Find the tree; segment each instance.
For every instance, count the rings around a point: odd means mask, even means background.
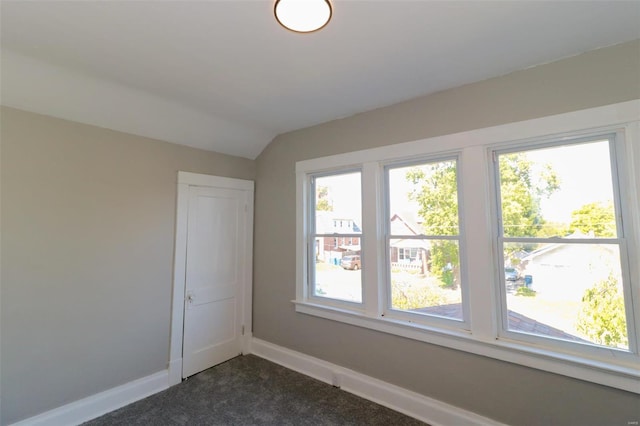
[[[540,209],[540,199],[547,197],[559,189],[559,178],[548,164],[536,169],[537,164],[529,160],[524,152],[500,155],[499,167],[504,235],[511,237],[534,237],[546,232],[544,228],[545,222]],[[424,233],[428,235],[458,235],[458,209],[456,167],[455,161],[445,161],[412,168],[406,174],[406,179],[414,185],[413,191],[409,194],[409,198],[418,202],[419,206],[418,213],[423,220]],[[443,281],[443,286],[456,287],[459,275],[458,246],[457,241],[445,240],[432,240],[430,254],[431,271]],[[518,250],[515,244],[508,249]]]
[[[449,236],[458,234],[458,208],[457,185],[455,162],[451,161],[446,161],[410,169],[406,175],[406,179],[414,184],[414,189],[409,195],[410,199],[417,201],[420,206],[418,213],[423,219],[423,232],[427,235],[438,235]],[[443,287],[456,288],[459,274],[459,253],[457,241],[447,240],[431,240],[429,267],[432,273],[440,279]]]
[[[410,195],[410,199],[417,201],[420,206],[418,213],[424,220],[423,225],[424,233],[428,235],[458,235],[458,208],[457,185],[455,162],[450,161],[431,164],[427,166],[411,168],[406,175],[406,179],[414,185],[414,189]]]
[[[543,231],[545,221],[541,214],[540,203],[542,197],[548,197],[559,189],[559,180],[556,174],[549,165],[544,165],[543,170],[539,172],[534,171],[533,162],[527,159],[526,153],[501,154],[499,162],[501,205],[504,235],[510,237],[536,237]]]
[[[542,228],[538,232],[536,236],[541,238],[562,237],[570,234],[568,224],[559,222],[553,222],[545,221]]]
[[[328,188],[325,186],[319,186],[316,191],[316,211],[333,211],[333,206],[329,199],[328,194]]]
[[[574,232],[579,231],[584,234],[593,233],[595,237],[616,237],[615,214],[612,202],[605,203],[601,202],[594,202],[583,206],[571,214],[572,220],[569,226],[569,231]]]
[[[582,333],[592,342],[605,345],[610,347],[614,346],[628,348],[628,342],[623,293],[618,280],[611,274],[607,279],[599,282],[585,291],[577,321],[577,330]]]

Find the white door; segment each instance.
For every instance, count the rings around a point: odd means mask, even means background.
[[[249,191],[197,186],[189,186],[185,276],[183,354],[182,378],[187,377],[239,355],[242,350],[243,292],[247,276],[247,248],[247,241],[251,239],[252,221],[247,210]]]

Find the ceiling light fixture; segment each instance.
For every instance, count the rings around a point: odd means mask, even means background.
[[[330,0],[276,0],[274,8],[274,13],[277,21],[285,28],[292,31],[302,33],[308,33],[320,30],[327,25],[332,16],[332,6]]]

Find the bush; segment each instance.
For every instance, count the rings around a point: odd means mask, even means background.
[[[536,295],[536,291],[530,288],[526,287],[519,287],[516,291],[516,296],[533,297],[537,296]]]
[[[624,296],[616,278],[610,275],[607,279],[599,282],[585,291],[577,321],[577,330],[582,333],[593,342],[611,347],[628,347],[628,342],[624,302]]]
[[[397,281],[392,281],[392,307],[396,309],[409,310],[446,304],[446,298],[440,289],[433,288],[422,286],[413,286],[405,282]]]
[[[455,288],[454,275],[453,271],[449,270],[446,270],[442,272],[441,277],[441,283],[442,281],[441,287],[444,288],[448,288],[453,289]]]

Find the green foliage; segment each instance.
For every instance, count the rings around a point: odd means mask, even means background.
[[[458,207],[456,163],[452,161],[445,161],[411,169],[407,172],[406,179],[414,184],[415,188],[410,195],[410,199],[417,201],[421,207],[418,213],[424,220],[423,225],[425,235],[458,235]]]
[[[544,228],[545,223],[540,210],[540,201],[542,197],[548,197],[559,189],[559,178],[549,165],[545,165],[542,172],[534,173],[533,162],[527,159],[526,153],[501,154],[499,162],[500,180],[500,190],[502,202],[502,212],[504,235],[511,237],[536,237]]]
[[[527,159],[526,152],[500,155],[500,183],[502,203],[502,210],[505,236],[538,236],[546,232],[560,232],[566,236],[566,230],[545,228],[545,223],[540,210],[540,201],[542,197],[547,197],[559,189],[559,178],[549,165],[544,165],[542,170],[534,171],[534,163]],[[414,189],[410,194],[410,199],[417,201],[420,207],[418,213],[422,217],[424,233],[428,235],[458,235],[458,208],[456,163],[452,160],[411,168],[406,175],[406,180],[414,184]],[[455,288],[457,284],[459,257],[458,245],[456,241],[442,240],[432,240],[430,254],[430,271],[443,282],[443,286]]]
[[[536,291],[530,288],[526,287],[519,287],[516,291],[516,296],[533,297],[537,296],[536,295]]]
[[[333,211],[333,206],[330,201],[328,195],[328,188],[325,186],[319,186],[316,190],[316,211]]]
[[[595,202],[583,206],[571,214],[572,220],[569,227],[569,231],[573,233],[579,231],[584,234],[588,234],[593,231],[595,237],[616,237],[616,231],[614,207],[612,202],[605,203],[599,202]]]
[[[410,195],[410,199],[417,201],[420,207],[418,214],[423,218],[423,232],[428,235],[458,235],[458,207],[456,163],[452,161],[444,161],[410,169],[406,175],[406,179],[414,184],[414,189]],[[458,246],[456,241],[442,240],[432,240],[430,252],[430,271],[443,282],[443,287],[456,288],[457,266],[459,262]]]
[[[438,306],[446,304],[446,298],[442,290],[435,288],[419,287],[413,286],[406,282],[397,280],[392,280],[391,290],[392,296],[392,307],[396,309],[409,310],[433,306]]]
[[[459,262],[458,260],[459,256],[458,244],[454,241],[444,240],[431,240],[431,255],[429,260],[431,272],[441,281],[441,286],[445,288],[457,288],[456,276]]]
[[[586,290],[582,299],[582,303],[577,322],[577,330],[582,333],[592,342],[612,347],[628,347],[628,342],[624,302],[624,296],[616,278],[611,275],[607,279],[599,282],[592,287]]]
[[[549,222],[545,221],[542,227],[538,232],[536,236],[542,238],[560,237],[564,237],[570,234],[569,227],[564,223],[553,222]]]

